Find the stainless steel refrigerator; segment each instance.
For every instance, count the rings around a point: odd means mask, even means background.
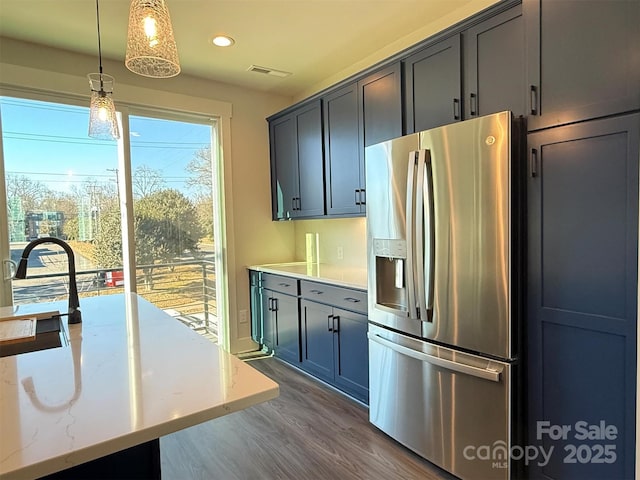
[[[509,112],[503,112],[401,137],[365,148],[368,247],[370,421],[391,437],[437,465],[463,479],[502,479],[515,477],[516,464],[509,458],[518,456],[517,444],[519,361],[518,319],[520,308],[518,279],[521,252],[519,171],[520,125]]]

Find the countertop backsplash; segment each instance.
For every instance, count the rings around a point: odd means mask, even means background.
[[[346,267],[365,268],[367,264],[366,253],[366,218],[354,218],[323,219],[313,220],[295,220],[295,260],[303,262],[307,260],[307,234],[313,234],[317,242],[317,256],[320,263]]]

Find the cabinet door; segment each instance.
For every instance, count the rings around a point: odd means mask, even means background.
[[[263,327],[264,323],[263,318],[263,307],[262,292],[260,286],[260,272],[251,270],[249,270],[250,292],[250,304],[251,326],[251,336],[254,341],[261,345],[264,345],[264,338]]]
[[[275,355],[291,363],[300,363],[300,338],[298,302],[299,298],[279,293],[273,291],[274,304],[273,309],[275,312]]]
[[[292,217],[308,217],[321,216],[325,215],[323,160],[321,104],[319,100],[295,113],[296,123],[297,154],[299,182],[299,195]]]
[[[272,199],[272,214],[274,220],[290,219],[295,209],[299,190],[298,185],[298,170],[296,130],[296,119],[291,113],[270,122],[270,144]]]
[[[323,98],[326,189],[327,215],[344,215],[360,213],[361,207],[357,202],[358,191],[364,184],[361,180],[361,170],[358,105],[357,83],[353,83],[328,94]]]
[[[528,322],[528,361],[529,445],[544,445],[546,451],[553,445],[555,453],[545,467],[531,462],[532,478],[633,478],[635,454],[637,313],[638,173],[640,114],[635,114],[545,130],[529,135],[534,176],[529,179],[529,213]],[[595,425],[602,431],[602,422],[617,434],[596,442],[578,438],[577,422]],[[539,422],[572,427],[566,440],[553,440],[544,434],[538,439]],[[572,447],[582,448],[575,463],[565,461]],[[595,444],[612,445],[599,454]]]
[[[405,99],[406,129],[408,134],[440,126],[461,120],[462,116],[461,93],[461,67],[460,36],[456,35],[450,38],[428,47],[407,58],[404,62],[405,84]]]
[[[602,1],[594,0],[568,1],[542,0],[524,0],[528,52],[529,86],[531,90],[529,130],[634,110],[640,108],[640,2],[633,0]]]
[[[368,404],[369,379],[368,374],[368,363],[367,317],[362,315],[335,308],[333,312],[334,337],[335,345],[334,349],[335,355],[335,383],[339,388]]]
[[[383,69],[368,75],[358,81],[359,100],[361,120],[360,127],[362,143],[365,147],[398,137],[402,135],[401,64],[397,62]]]
[[[526,115],[526,92],[524,26],[521,4],[488,19],[463,33],[464,43],[464,64],[465,118],[469,118],[509,110],[513,112],[515,116]]]
[[[364,147],[368,146],[401,136],[403,132],[402,122],[401,63],[397,62],[365,77],[358,81],[358,90],[360,142],[360,190],[355,192],[357,204],[361,213],[366,213],[366,199]]]
[[[276,317],[273,309],[274,303],[273,296],[273,292],[265,289],[260,289],[261,312],[262,326],[262,338],[261,343],[272,351],[275,347],[276,329]]]
[[[334,327],[333,311],[331,307],[301,299],[302,347],[302,367],[309,372],[329,382],[333,382],[334,378],[334,335],[333,331]]]

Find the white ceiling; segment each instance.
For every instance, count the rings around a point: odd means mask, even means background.
[[[408,46],[423,38],[418,33],[426,27],[453,18],[457,22],[456,13],[479,9],[495,1],[487,0],[167,0],[172,20],[183,73],[195,76],[288,96],[295,96],[324,80],[345,71],[367,58],[373,58],[391,45]],[[96,5],[94,0],[0,0],[0,36],[11,38],[97,56]],[[100,22],[103,57],[123,61],[125,53],[129,0],[100,0]],[[293,73],[288,78],[278,78],[246,71],[253,64]],[[236,40],[236,45],[225,49],[211,45],[209,40],[217,33],[226,33]]]

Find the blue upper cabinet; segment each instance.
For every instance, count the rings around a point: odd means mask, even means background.
[[[463,32],[464,108],[464,119],[510,110],[515,116],[526,115],[526,94],[525,43],[524,23],[521,5],[517,5],[485,20]]]
[[[524,0],[527,39],[528,87],[529,99],[528,103],[529,129],[533,130],[640,109],[640,0],[597,1],[593,0],[560,1],[548,0]]]
[[[270,140],[272,199],[272,212],[274,220],[281,220],[321,216],[325,214],[322,127],[322,115],[321,104],[319,100],[299,107],[289,113],[270,120],[269,128]]]
[[[525,38],[522,6],[518,4],[471,22],[467,28],[463,26],[453,30],[450,36],[431,43],[404,59],[404,90],[405,120],[407,133],[412,133],[483,115],[509,110],[517,116],[526,114],[526,99]]]
[[[397,137],[402,135],[402,91],[400,62],[395,62],[328,93],[323,97],[324,119],[324,135],[327,215],[332,216],[353,216],[364,215],[366,211],[366,193],[364,167],[364,147]]]
[[[358,195],[364,184],[361,170],[360,153],[358,102],[358,92],[357,81],[333,91],[323,97],[326,188],[326,198],[327,212],[328,216],[353,215],[361,215],[361,207],[358,201]]]
[[[440,126],[462,120],[461,52],[460,43],[460,35],[458,34],[427,47],[410,56],[403,61],[404,71],[405,106],[405,118],[407,133],[412,133]]]

